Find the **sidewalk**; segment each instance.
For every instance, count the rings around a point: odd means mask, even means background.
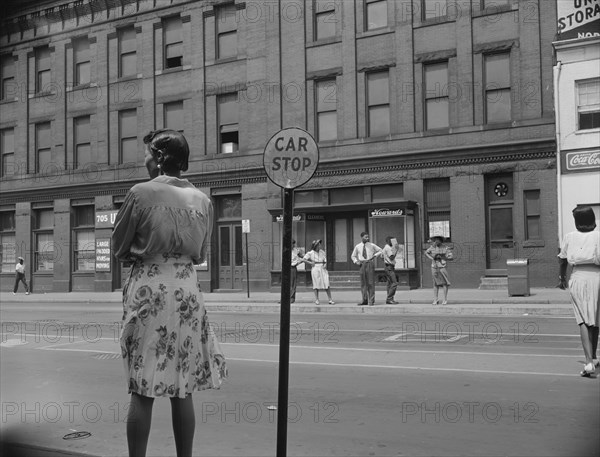
[[[376,290],[376,306],[356,306],[361,297],[359,290],[332,290],[332,295],[335,305],[327,305],[327,297],[323,290],[319,295],[321,305],[315,305],[312,291],[298,291],[296,302],[292,306],[292,312],[305,313],[309,312],[322,313],[369,314],[373,313],[390,314],[416,313],[425,314],[515,314],[573,316],[568,291],[552,288],[530,288],[530,296],[509,296],[506,290],[450,289],[448,296],[448,306],[432,305],[433,293],[431,289],[416,289],[408,291],[397,291],[395,299],[400,303],[392,305],[385,305],[385,290]],[[252,292],[235,292],[203,293],[207,310],[220,312],[279,313],[280,292]],[[121,291],[109,292],[34,293],[27,295],[21,292],[14,296],[11,292],[0,292],[0,304],[17,303],[50,303],[54,304],[67,303],[100,304],[112,303],[120,305],[122,297]]]

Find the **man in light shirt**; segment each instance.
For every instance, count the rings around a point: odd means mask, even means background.
[[[355,246],[351,256],[353,263],[360,266],[361,289],[362,297],[362,302],[357,305],[361,306],[369,305],[373,307],[375,300],[375,259],[383,254],[382,249],[369,241],[369,236],[368,232],[361,232],[361,242]]]
[[[29,290],[25,276],[25,271],[24,260],[22,257],[18,257],[18,261],[20,261],[16,264],[15,271],[15,282],[13,291],[13,295],[16,295],[19,286],[19,282],[23,282],[25,289],[25,294],[27,295],[29,294]]]
[[[386,244],[383,249],[383,256],[387,281],[387,293],[386,304],[396,304],[399,303],[393,299],[398,285],[398,282],[395,270],[396,259],[396,255],[398,251],[398,245],[393,245],[393,237],[389,236],[386,239]]]

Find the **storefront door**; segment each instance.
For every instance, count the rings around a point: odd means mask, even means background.
[[[360,236],[361,232],[367,231],[367,221],[366,217],[337,217],[332,220],[333,226],[333,247],[335,252],[331,254],[328,251],[328,259],[334,259],[333,270],[338,271],[343,271],[356,270],[358,267],[352,263],[351,255],[355,245],[361,241]]]
[[[487,261],[487,268],[495,270],[505,270],[507,267],[506,261],[515,256],[515,246],[513,216],[513,205],[514,201],[513,182],[512,174],[500,174],[496,175],[490,175],[487,179],[487,230],[488,238]]]
[[[219,272],[218,283],[218,289],[234,289],[243,290],[242,280],[244,272],[243,259],[242,226],[236,223],[218,224],[218,268]]]

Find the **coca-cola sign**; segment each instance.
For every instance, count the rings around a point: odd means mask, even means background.
[[[595,151],[593,152],[572,152],[566,154],[566,167],[568,171],[580,170],[584,170],[595,169],[600,168],[600,151]]]

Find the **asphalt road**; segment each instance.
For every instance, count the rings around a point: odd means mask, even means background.
[[[288,425],[288,456],[449,456],[462,455],[595,456],[600,454],[600,379],[578,377],[583,361],[577,329],[572,318],[457,316],[301,315],[292,315]],[[26,455],[63,455],[49,449],[98,455],[126,455],[125,423],[128,403],[122,366],[118,353],[119,316],[114,305],[74,306],[28,304],[1,308],[2,342],[0,353],[3,440],[20,440],[30,446]],[[198,426],[194,445],[199,456],[275,456],[278,373],[278,314],[211,313],[211,323],[224,346],[230,369],[230,378],[221,390],[194,394]],[[148,455],[174,455],[168,401],[156,400]]]

